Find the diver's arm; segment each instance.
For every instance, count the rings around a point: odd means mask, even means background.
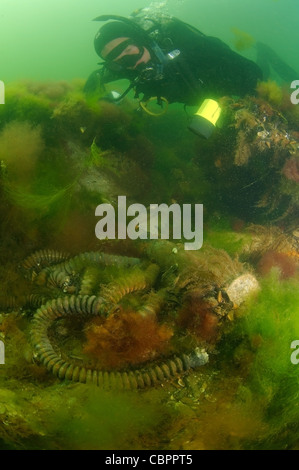
[[[122,80],[128,80],[132,82],[136,79],[136,73],[134,70],[122,69],[113,70],[109,68],[103,64],[102,68],[98,69],[91,73],[86,82],[84,88],[84,92],[88,94],[98,93],[102,93],[105,89],[105,84],[115,81]]]

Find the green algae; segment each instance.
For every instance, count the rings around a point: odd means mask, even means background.
[[[241,253],[244,246],[250,242],[251,238],[249,234],[247,234],[240,230],[236,231],[232,231],[232,226],[231,217],[223,215],[217,214],[211,217],[208,217],[206,223],[204,227],[204,237],[205,241],[215,248],[224,250],[232,256],[235,256]],[[242,221],[239,222],[242,224]]]
[[[53,191],[46,195],[40,194],[36,194],[29,192],[24,189],[19,188],[17,189],[13,189],[9,187],[6,188],[6,192],[13,203],[19,206],[24,209],[28,209],[38,211],[39,215],[43,215],[53,210],[53,205],[62,203],[62,199],[65,204],[65,197],[67,197],[71,191],[74,185],[70,185],[66,187],[59,190]]]
[[[157,392],[143,395],[100,391],[93,388],[80,386],[71,388],[71,406],[67,411],[60,401],[56,403],[55,417],[49,419],[49,432],[59,438],[59,445],[66,449],[111,450],[155,448],[155,442],[157,435],[162,433],[171,418],[171,411],[161,404],[161,394]],[[57,435],[57,429],[59,429],[59,435]],[[139,436],[138,441],[135,436]]]
[[[264,395],[268,396],[272,399],[281,387],[291,383],[298,378],[298,372],[295,366],[291,362],[290,358],[292,350],[290,348],[291,342],[299,337],[299,321],[298,317],[299,301],[299,292],[296,288],[298,280],[280,281],[274,269],[272,275],[262,283],[262,289],[254,304],[249,307],[245,322],[245,329],[251,339],[258,335],[261,337],[261,343],[257,348],[254,363],[251,370],[251,383],[255,388],[255,392],[259,392]],[[288,396],[294,398],[294,390],[291,386]],[[298,413],[295,408],[293,413]],[[282,402],[280,406],[285,406]],[[288,397],[285,397],[287,402]]]
[[[298,317],[299,305],[298,279],[281,281],[277,270],[273,269],[269,276],[260,281],[261,289],[243,308],[242,314],[232,327],[232,331],[225,336],[221,345],[222,361],[232,364],[231,374],[246,374],[243,382],[246,392],[262,410],[264,423],[270,428],[263,434],[259,443],[254,440],[251,444],[247,441],[246,448],[280,448],[282,440],[292,448],[292,442],[299,440],[298,428],[293,426],[299,421],[297,401],[299,381],[298,370],[297,366],[291,363],[291,343],[299,337],[299,321]]]
[[[6,88],[6,101],[5,106],[1,106],[0,109],[1,124],[12,120],[29,121],[34,124],[49,123],[51,116],[50,100],[42,96],[37,96],[32,93],[29,93],[26,85],[22,82],[9,84]]]

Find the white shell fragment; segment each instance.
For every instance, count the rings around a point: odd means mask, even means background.
[[[260,288],[259,284],[256,278],[251,274],[247,273],[247,274],[242,275],[237,278],[231,283],[227,289],[227,293],[231,301],[235,303],[239,307],[252,293],[257,292]]]

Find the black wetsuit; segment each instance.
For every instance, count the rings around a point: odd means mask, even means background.
[[[158,22],[154,21],[157,28],[153,28],[151,35],[165,55],[175,50],[180,50],[179,56],[168,62],[163,71],[163,78],[157,78],[141,79],[136,86],[137,95],[143,94],[145,99],[155,96],[165,97],[170,103],[179,102],[191,105],[200,104],[204,98],[218,98],[225,95],[234,95],[241,96],[254,93],[258,80],[262,78],[262,72],[258,65],[233,51],[222,41],[214,37],[207,36],[191,26],[175,18],[165,17]],[[109,71],[106,75],[102,75],[103,82],[107,82],[122,78],[135,79],[137,71],[124,70],[116,74]],[[85,90],[90,92],[101,75],[98,70],[91,75],[86,84]],[[142,45],[149,48],[152,56],[154,55],[151,49],[149,40],[149,44],[143,43]],[[156,59],[152,59],[155,66]]]
[[[234,95],[243,96],[247,94],[253,94],[258,81],[262,79],[262,72],[258,65],[233,51],[223,42],[217,38],[207,36],[185,23],[175,19],[170,19],[161,26],[163,40],[157,42],[165,54],[177,49],[181,52],[178,57],[169,62],[165,68],[163,79],[137,85],[137,91],[153,96],[163,96],[170,102],[180,102],[192,105],[199,104],[203,98],[218,98],[225,95]]]

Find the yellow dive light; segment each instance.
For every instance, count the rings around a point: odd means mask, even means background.
[[[198,135],[203,136],[208,139],[213,132],[221,113],[221,109],[219,105],[215,100],[209,99],[205,99],[200,107],[193,117],[188,127],[191,131]]]

